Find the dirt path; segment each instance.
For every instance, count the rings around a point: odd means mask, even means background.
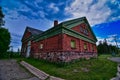
[[[111,58],[109,59],[115,62],[120,63],[120,57],[112,57],[114,58]]]
[[[115,77],[109,80],[120,80],[120,65],[119,67],[120,63],[120,57],[113,57],[108,59],[110,60],[118,63],[117,70],[118,70],[116,74],[116,77]]]
[[[19,65],[16,61],[17,60],[0,60],[0,80],[39,80],[39,79],[31,74]]]

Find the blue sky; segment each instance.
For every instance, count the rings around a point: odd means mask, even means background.
[[[109,44],[115,44],[113,37],[113,36],[117,36],[118,45],[120,45],[120,13],[120,0],[0,0],[0,6],[2,6],[3,12],[5,15],[5,19],[6,23],[4,27],[8,28],[10,32],[12,37],[11,42],[12,47],[13,45],[14,50],[16,50],[21,47],[21,39],[23,34],[26,27],[27,26],[28,26],[45,31],[53,26],[53,21],[57,19],[60,22],[67,20],[81,17],[86,16],[98,40],[102,40],[105,38],[106,38]]]

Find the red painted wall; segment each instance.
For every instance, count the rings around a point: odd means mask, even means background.
[[[31,41],[31,53],[30,51],[31,55],[35,56],[33,55],[37,55],[42,52],[58,51],[73,51],[86,52],[97,52],[97,50],[96,45],[85,41],[74,37],[70,36],[66,34],[58,34],[60,35],[56,35],[46,39],[38,41],[38,42]],[[27,46],[28,42],[23,42],[22,45],[22,50],[21,50],[23,53],[23,55],[27,55],[24,53],[26,53],[27,49]],[[74,40],[76,43],[76,48],[72,49],[74,48],[71,48],[71,43],[70,45],[71,40]],[[29,32],[25,33],[25,34],[23,39],[28,38],[31,34],[32,33]],[[71,29],[78,31],[79,30],[79,26],[77,26]],[[87,51],[84,50],[84,43],[88,44],[87,45]],[[40,44],[43,44],[43,49],[40,49]],[[94,51],[92,49],[93,45],[94,47]],[[23,49],[25,49],[26,47],[26,50]]]
[[[91,43],[87,42],[83,40],[81,40],[77,38],[70,36],[66,34],[61,34],[48,38],[47,39],[36,42],[32,42],[31,45],[31,52],[34,53],[46,52],[47,50],[47,52],[52,51],[74,51],[87,52],[96,52],[97,50],[96,49],[96,45]],[[76,43],[76,48],[72,49],[70,44],[71,40],[74,40]],[[84,50],[84,43],[88,44],[87,45],[87,50],[88,51]],[[43,49],[40,49],[40,44],[43,44]],[[94,51],[92,50],[92,46],[94,45]]]
[[[44,39],[45,46],[45,50],[49,50],[47,51],[54,50],[52,51],[56,50],[54,51],[59,50],[62,48],[61,42],[62,44],[61,39],[61,35],[57,35],[46,39],[45,41]]]
[[[58,35],[56,35],[52,37],[42,40],[41,40],[37,42],[32,43],[32,47],[33,49],[32,50],[36,53],[44,52],[49,51],[57,51],[62,50],[62,35],[60,34]],[[43,49],[40,49],[40,44],[43,44]]]
[[[30,32],[26,32],[23,37],[23,40],[29,38],[31,34]]]
[[[87,42],[83,40],[70,36],[66,34],[63,34],[63,50],[66,51],[75,51],[88,52],[97,52],[96,47],[96,45],[92,43]],[[76,48],[72,49],[70,44],[71,40],[74,40],[76,43]],[[88,44],[87,45],[87,50],[84,50],[84,43]],[[94,46],[94,51],[92,50],[92,46]]]
[[[26,55],[27,47],[27,42],[23,42],[22,45],[21,52],[24,57]]]
[[[79,45],[80,44],[79,39],[75,38],[71,36],[69,36],[65,34],[63,34],[63,50],[66,51],[71,51],[71,50],[75,51],[79,51],[80,50]],[[74,40],[76,43],[76,48],[72,49],[70,44],[71,40]]]
[[[84,24],[84,23],[80,23],[82,24],[76,26],[71,29],[74,30],[86,36],[89,36],[87,37],[93,39],[92,33],[90,32],[87,26],[87,25]],[[88,35],[87,35],[80,31],[80,27],[88,29]]]
[[[31,47],[31,52],[33,53],[37,53],[38,51],[38,47],[37,42],[32,42]]]
[[[23,37],[23,39],[21,51],[22,55],[25,56],[27,52],[27,47],[28,41],[23,41],[26,39],[30,37],[31,35],[31,33],[27,31],[27,33],[26,31]]]

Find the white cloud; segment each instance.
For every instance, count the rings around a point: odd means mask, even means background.
[[[98,45],[101,40],[103,43],[104,39],[105,38],[97,37],[97,41],[98,40],[96,44]]]
[[[14,52],[18,52],[18,48],[21,52],[21,46],[18,46],[14,47],[13,45],[13,50]],[[11,50],[11,49],[10,48],[10,50]]]
[[[59,9],[54,3],[51,3],[48,8],[52,9],[54,12],[55,13],[56,13],[60,10]]]
[[[106,39],[108,44],[111,45],[109,44],[114,45],[116,46],[116,43],[114,37],[115,35],[117,37],[119,35],[116,34],[112,34],[114,35],[108,35],[108,37]],[[97,37],[98,40],[96,44],[98,45],[100,40],[101,41],[103,42],[105,38]],[[117,42],[117,44],[120,48],[120,41],[119,43],[120,38],[116,38]]]
[[[99,1],[94,3],[93,4],[94,0],[75,0],[71,5],[65,8],[66,14],[69,13],[70,13],[74,16],[71,18],[76,18],[84,16],[86,16],[91,25],[97,24],[105,22],[108,17],[110,16],[111,12],[110,8],[104,4],[108,1],[106,0],[97,0]]]
[[[38,7],[38,3],[40,3],[44,1],[42,0],[35,0],[34,3],[36,6],[37,7]]]
[[[40,19],[42,18],[38,19],[30,19],[26,17],[21,15],[20,17],[16,17],[19,15],[15,12],[14,14],[16,15],[14,17],[17,19],[13,20],[15,19],[10,19],[8,18],[12,15],[6,15],[5,20],[6,18],[6,23],[5,27],[9,29],[10,33],[15,33],[19,35],[23,35],[25,30],[26,26],[29,26],[37,29],[45,31],[43,30],[47,30],[47,29],[52,27],[52,23],[54,23],[52,21],[45,18]],[[20,50],[21,44],[21,38],[23,37],[17,37],[15,38],[14,36],[10,36],[12,37],[10,46],[13,46],[13,50],[16,51],[17,51],[19,47]],[[12,12],[14,12],[13,10]]]
[[[43,18],[45,18],[45,15],[46,13],[42,11],[40,11],[36,14],[38,15],[38,14]]]

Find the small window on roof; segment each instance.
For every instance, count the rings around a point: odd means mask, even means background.
[[[83,29],[80,25],[80,32],[83,32]]]
[[[84,29],[84,34],[88,35],[88,30],[86,29]]]

